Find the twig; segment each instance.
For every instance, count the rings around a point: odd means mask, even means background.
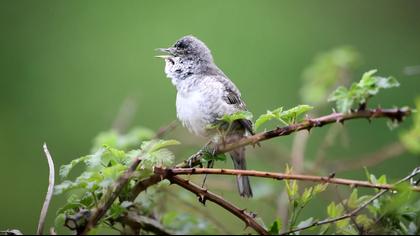
[[[133,119],[137,111],[136,101],[137,100],[132,97],[127,97],[123,102],[121,105],[112,125],[112,129],[118,132],[124,132],[125,129],[129,126]]]
[[[82,234],[85,235],[93,228],[106,213],[120,193],[124,187],[132,177],[141,161],[141,159],[137,157],[130,166],[116,181],[105,196],[104,198],[109,195],[109,196],[106,200],[102,201],[96,209],[94,209],[92,214],[89,218],[86,225],[82,231]]]
[[[49,168],[49,183],[47,192],[46,196],[40,215],[37,231],[37,235],[42,235],[44,230],[45,222],[49,206],[52,198],[55,181],[55,174],[54,163],[47,147],[46,143],[44,143],[43,147],[45,155],[47,159]]]
[[[162,138],[168,133],[172,131],[177,127],[178,123],[176,120],[174,120],[167,125],[163,127],[159,128],[158,132],[155,134],[154,139],[158,139]]]
[[[383,189],[380,191],[375,195],[357,208],[350,212],[341,216],[335,218],[322,220],[323,221],[316,221],[311,224],[307,226],[291,230],[285,233],[282,234],[285,235],[293,233],[311,228],[317,226],[325,224],[333,223],[339,221],[352,217],[356,215],[362,210],[374,201],[379,198],[390,190],[391,189]],[[420,167],[415,168],[412,173],[404,178],[398,181],[395,185],[397,185],[408,180],[412,179],[412,178],[420,173]]]
[[[250,170],[223,169],[196,168],[182,168],[164,169],[155,167],[155,173],[162,175],[188,175],[205,174],[228,175],[238,175],[259,177],[276,179],[279,180],[296,180],[325,183],[341,185],[345,185],[353,187],[362,187],[380,189],[393,190],[395,189],[394,185],[386,184],[374,184],[370,182],[366,181],[355,180],[347,179],[326,177],[309,175],[295,174],[277,173],[260,171]],[[412,187],[411,191],[420,192],[420,187]]]
[[[139,194],[144,191],[149,187],[158,183],[162,180],[161,176],[155,174],[143,180],[137,182],[132,191],[131,192],[130,201],[134,201]]]
[[[233,214],[239,218],[248,226],[254,229],[258,233],[262,235],[269,235],[266,229],[258,223],[256,221],[251,215],[245,211],[245,209],[242,210],[237,207],[231,203],[227,201],[221,197],[209,191],[194,184],[187,180],[185,180],[177,176],[165,176],[171,183],[176,184],[181,187],[197,195],[201,203],[205,204],[206,200],[208,200],[222,207]]]

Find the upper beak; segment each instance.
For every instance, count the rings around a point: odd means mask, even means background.
[[[162,55],[158,55],[154,57],[166,59],[168,58],[171,58],[172,56],[171,49],[173,48],[157,48],[156,51],[158,51],[163,52],[168,54]]]

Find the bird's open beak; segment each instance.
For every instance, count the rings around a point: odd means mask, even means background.
[[[162,55],[158,55],[154,57],[165,59],[167,59],[173,57],[172,51],[171,49],[173,48],[157,48],[156,51],[158,51],[163,52],[168,54]]]

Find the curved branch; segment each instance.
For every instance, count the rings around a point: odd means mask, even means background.
[[[47,159],[49,167],[49,183],[47,192],[46,196],[40,215],[40,217],[37,230],[37,235],[42,235],[43,233],[46,217],[48,210],[52,197],[54,188],[55,176],[54,163],[47,147],[46,143],[44,143],[43,147],[45,155]]]
[[[248,226],[252,228],[261,235],[267,235],[269,234],[265,228],[256,222],[256,220],[249,213],[244,210],[240,209],[231,203],[227,201],[221,197],[209,191],[194,184],[187,180],[185,180],[177,176],[165,176],[170,182],[179,186],[197,195],[201,203],[205,204],[206,200],[208,200],[222,207],[233,214],[239,218]]]
[[[202,174],[225,175],[238,175],[259,177],[266,178],[270,178],[280,180],[297,180],[315,182],[334,184],[341,185],[345,185],[353,187],[360,187],[380,189],[390,190],[395,189],[394,185],[386,184],[375,184],[365,181],[346,179],[338,178],[317,176],[309,175],[295,174],[279,173],[249,170],[223,169],[197,168],[177,168],[169,169],[155,168],[155,173],[162,175],[193,175]],[[412,190],[420,193],[420,187],[413,187]]]

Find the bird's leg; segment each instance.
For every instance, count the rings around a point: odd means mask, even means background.
[[[207,144],[196,153],[188,158],[186,161],[186,162],[190,168],[192,168],[196,162],[202,158],[206,153],[210,153],[213,157],[214,156],[215,150],[215,148],[211,149],[209,147],[212,143],[211,139]]]
[[[213,168],[214,166],[214,161],[212,160],[210,160],[207,165],[207,168]],[[207,179],[208,174],[205,174],[202,185],[201,187],[204,188],[205,183]]]

